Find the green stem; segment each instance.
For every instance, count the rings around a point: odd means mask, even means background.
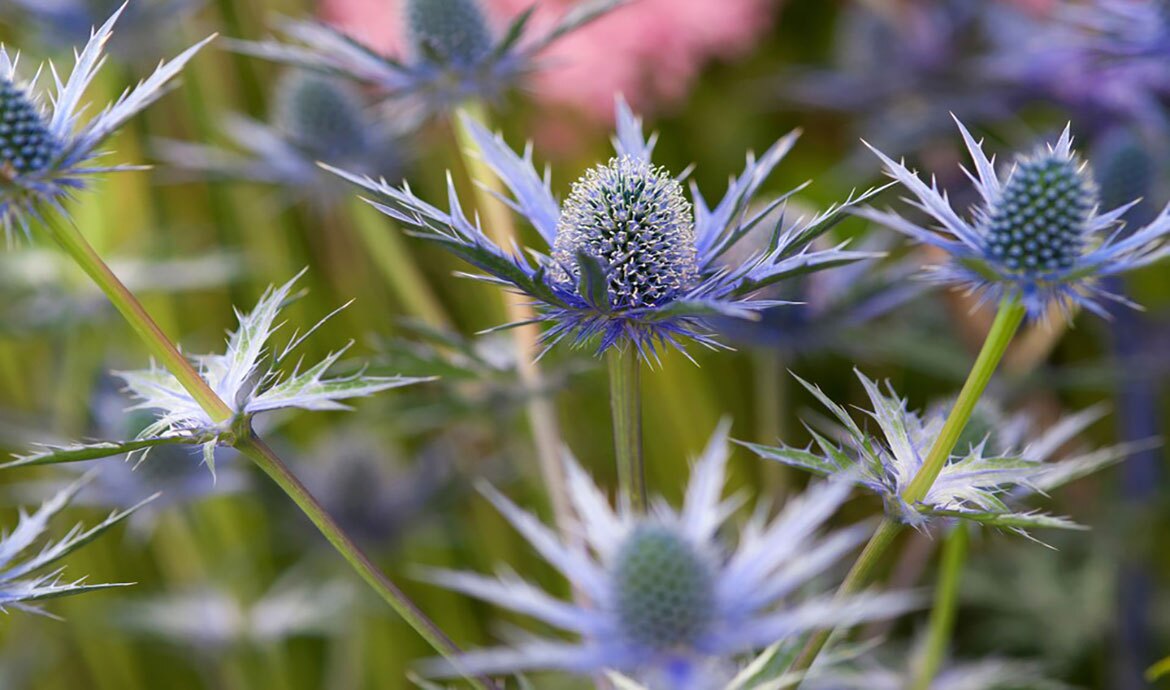
[[[290,497],[353,568],[384,599],[438,652],[456,663],[457,648],[368,558],[344,532],[268,446],[249,430],[237,437],[235,447],[250,458]],[[153,353],[216,423],[228,422],[235,413],[207,384],[165,335],[135,297],[109,268],[76,227],[67,222],[48,224],[54,238],[103,291]],[[475,689],[484,690],[495,687],[489,679],[469,679]]]
[[[644,512],[647,504],[647,495],[644,472],[640,387],[639,377],[641,364],[634,348],[612,347],[607,354],[610,383],[610,394],[616,459],[621,492],[629,501],[631,508],[636,512]]]
[[[928,690],[943,661],[952,635],[956,614],[959,584],[968,549],[970,536],[967,525],[960,523],[953,529],[944,542],[934,602],[930,618],[928,635],[923,655],[916,671],[910,690]]]
[[[359,575],[376,592],[439,653],[455,661],[459,651],[455,644],[387,577],[376,567],[264,441],[249,430],[234,447],[249,458],[285,492]],[[473,686],[482,690],[495,686],[487,678],[478,680],[468,677]]]
[[[1014,295],[1002,299],[995,319],[978,356],[956,402],[920,470],[903,493],[904,500],[912,505],[923,499],[943,469],[987,386],[1026,314],[1025,306]]]
[[[956,402],[919,471],[903,493],[903,499],[911,506],[924,498],[943,468],[1010,343],[1026,315],[1026,310],[1017,297],[1009,296],[1001,300],[996,317]],[[883,520],[838,590],[837,596],[852,595],[868,585],[876,565],[901,529],[902,525],[887,518]],[[832,630],[814,632],[789,669],[797,672],[809,669],[831,636]],[[799,682],[790,687],[799,687]]]

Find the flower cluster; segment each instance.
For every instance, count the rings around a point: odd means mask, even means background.
[[[0,45],[0,222],[11,243],[14,224],[28,233],[32,221],[40,216],[39,205],[43,203],[63,213],[62,202],[72,193],[85,187],[89,177],[99,173],[137,169],[133,166],[100,166],[96,161],[105,153],[97,148],[125,122],[164,94],[166,85],[211,38],[205,40],[187,49],[171,61],[161,63],[154,73],[94,116],[83,122],[87,104],[83,103],[84,93],[104,62],[103,52],[123,7],[92,33],[89,42],[76,56],[74,67],[67,79],[61,80],[52,68],[53,86],[46,103],[39,84],[44,72],[39,68],[30,82],[22,81],[17,71],[17,58]]]
[[[824,524],[847,497],[851,486],[841,482],[823,483],[792,501],[771,521],[760,511],[732,545],[722,545],[719,532],[740,501],[722,498],[728,455],[727,424],[716,432],[694,467],[681,511],[659,502],[649,514],[636,514],[623,504],[615,512],[602,493],[570,457],[566,463],[572,501],[580,522],[572,530],[583,539],[565,541],[489,486],[482,490],[519,533],[582,594],[584,603],[562,602],[512,573],[495,579],[464,572],[428,570],[425,579],[525,614],[581,638],[574,643],[534,637],[506,648],[468,652],[454,665],[438,661],[431,670],[440,676],[465,671],[495,673],[554,668],[583,676],[609,670],[631,675],[652,689],[705,690],[732,676],[732,658],[826,626],[846,626],[897,615],[915,606],[915,596],[893,593],[840,597],[807,595],[805,586],[857,546],[869,532],[863,525],[823,534]]]
[[[483,280],[511,288],[532,298],[538,309],[537,319],[552,324],[544,337],[550,345],[567,338],[578,345],[597,338],[599,351],[632,345],[644,358],[654,358],[664,344],[682,349],[684,339],[719,348],[710,324],[712,317],[754,318],[758,311],[784,302],[760,297],[759,292],[787,278],[872,257],[871,253],[844,250],[841,245],[818,250],[810,245],[842,219],[842,209],[871,196],[869,192],[788,228],[775,227],[766,246],[730,268],[719,259],[788,199],[788,193],[758,209],[748,208],[752,199],[795,142],[796,133],[785,136],[758,159],[750,155],[744,172],[732,181],[725,197],[712,209],[694,186],[688,203],[680,182],[650,160],[657,138],[645,139],[640,120],[619,100],[614,158],[584,174],[563,204],[553,196],[549,175],[542,176],[534,169],[531,148],[518,155],[474,121],[466,121],[481,156],[512,193],[506,203],[535,227],[551,249],[551,255],[529,249],[530,259],[497,244],[465,214],[451,182],[448,213],[419,199],[406,184],[399,189],[384,182],[339,170],[334,171],[372,193],[374,206],[483,271]]]
[[[1027,417],[1003,419],[987,405],[980,409],[938,477],[922,500],[910,505],[902,496],[920,470],[943,425],[950,406],[941,406],[923,416],[909,409],[905,400],[857,372],[873,408],[866,413],[877,423],[880,436],[869,433],[854,421],[846,409],[829,399],[819,387],[798,379],[832,415],[837,425],[826,435],[810,429],[815,444],[808,448],[741,443],[757,454],[819,475],[850,481],[881,497],[890,517],[921,528],[937,517],[958,518],[1022,532],[1031,527],[1071,528],[1076,525],[1063,518],[1015,509],[1004,500],[1033,492],[1044,493],[1121,460],[1135,449],[1128,445],[1115,446],[1049,463],[1066,444],[1104,413],[1096,407],[1068,417],[1037,437],[1029,437],[1034,425]]]

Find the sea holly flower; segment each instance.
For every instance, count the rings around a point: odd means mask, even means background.
[[[886,167],[886,173],[914,195],[908,201],[938,224],[928,229],[895,213],[868,208],[857,210],[857,214],[949,253],[951,261],[933,269],[932,276],[940,282],[963,285],[991,300],[1009,296],[1020,300],[1033,320],[1041,319],[1053,304],[1067,312],[1076,305],[1105,316],[1102,300],[1129,302],[1101,287],[1101,279],[1153,263],[1170,253],[1165,237],[1170,233],[1170,204],[1147,225],[1122,234],[1121,219],[1137,201],[1101,213],[1098,208],[1098,192],[1087,165],[1074,153],[1068,127],[1056,143],[1017,157],[1012,167],[1001,175],[965,127],[956,120],[975,166],[975,174],[968,173],[982,200],[967,220],[960,216],[934,182],[927,184],[916,173],[873,148]]]
[[[625,0],[586,0],[540,37],[529,38],[528,26],[534,7],[522,13],[499,35],[488,26],[478,0],[407,0],[404,9],[410,52],[398,59],[384,56],[327,25],[309,20],[283,20],[277,27],[289,43],[272,39],[261,42],[235,41],[232,45],[241,52],[318,71],[346,76],[371,85],[390,97],[415,96],[431,110],[444,113],[467,99],[494,99],[537,67],[538,55],[565,35],[585,25],[622,4]]]
[[[59,492],[31,514],[22,511],[16,526],[12,531],[0,534],[0,612],[10,607],[34,613],[44,613],[37,605],[43,600],[114,587],[127,586],[126,584],[86,584],[84,578],[72,581],[62,579],[63,569],[45,570],[78,548],[91,541],[132,514],[150,499],[128,509],[113,512],[102,522],[88,529],[79,524],[70,529],[60,540],[47,542],[36,551],[31,551],[48,530],[50,520],[62,511],[85,484],[88,478],[82,478]]]
[[[327,372],[345,354],[352,342],[307,368],[298,362],[291,374],[285,376],[281,370],[298,347],[340,309],[334,311],[304,333],[294,332],[288,344],[278,352],[268,344],[283,322],[277,322],[281,310],[292,297],[292,289],[304,271],[280,287],[269,286],[251,313],[237,312],[238,328],[228,336],[226,352],[192,358],[207,384],[236,414],[224,423],[215,422],[171,373],[158,367],[117,373],[136,402],[132,410],[154,410],[158,417],[132,441],[120,442],[106,441],[42,447],[0,467],[74,462],[129,453],[144,453],[157,446],[182,444],[202,446],[203,459],[214,474],[214,452],[218,445],[232,446],[249,428],[252,418],[258,414],[282,409],[327,410],[348,410],[342,401],[432,379],[368,375],[363,371],[329,379]]]
[[[1060,449],[1104,413],[1101,408],[1092,408],[1068,417],[1035,438],[1028,434],[1033,425],[1024,417],[999,420],[984,407],[978,412],[923,500],[909,505],[902,496],[920,470],[946,419],[949,404],[922,415],[910,410],[906,400],[899,397],[887,383],[886,389],[857,372],[873,408],[865,412],[877,425],[879,434],[872,434],[856,423],[846,409],[830,400],[819,387],[798,379],[831,414],[837,426],[827,436],[810,428],[814,442],[808,449],[740,442],[758,455],[823,476],[846,479],[882,498],[889,517],[922,529],[936,518],[958,518],[1020,532],[1032,527],[1076,528],[1070,520],[1037,512],[1015,510],[1006,501],[1031,493],[1044,493],[1121,460],[1134,450],[1134,446],[1113,446],[1050,463]]]
[[[796,132],[783,137],[757,160],[749,154],[745,171],[732,181],[724,199],[712,209],[694,186],[688,202],[680,181],[650,160],[656,138],[645,139],[640,120],[619,100],[614,158],[593,168],[574,184],[568,199],[560,204],[552,193],[549,173],[540,176],[533,166],[531,147],[520,156],[470,118],[466,122],[480,154],[513,195],[503,200],[535,227],[548,246],[544,252],[497,246],[476,221],[468,220],[450,179],[447,213],[417,197],[407,184],[398,189],[384,182],[334,169],[336,173],[373,193],[370,204],[484,272],[476,277],[531,297],[538,311],[534,319],[552,324],[543,341],[550,346],[565,339],[577,345],[597,338],[599,351],[631,345],[645,358],[654,358],[663,344],[682,349],[684,339],[719,348],[709,321],[714,317],[754,318],[758,311],[784,302],[760,297],[760,291],[790,277],[872,257],[870,253],[843,250],[841,246],[817,250],[809,245],[843,218],[842,208],[868,197],[872,191],[782,231],[777,225],[766,246],[730,268],[719,259],[788,198],[789,193],[757,210],[749,210],[750,201],[796,140]]]
[[[194,45],[169,62],[162,62],[151,76],[125,92],[115,101],[84,122],[84,113],[93,107],[83,102],[83,94],[104,62],[103,52],[124,6],[94,31],[88,43],[76,56],[74,67],[68,78],[62,81],[54,66],[38,68],[29,82],[22,81],[17,71],[18,55],[11,55],[0,45],[0,221],[11,243],[13,224],[18,225],[28,234],[30,221],[39,217],[42,203],[63,213],[62,202],[74,192],[86,187],[90,178],[101,173],[140,169],[134,166],[101,166],[96,161],[106,153],[98,148],[125,122],[164,94],[166,85],[211,38]],[[54,82],[48,93],[41,93],[40,81],[47,72]]]
[[[828,482],[811,489],[770,520],[761,509],[732,544],[723,543],[727,520],[741,501],[722,498],[728,455],[727,424],[721,425],[694,467],[681,511],[657,501],[649,513],[634,513],[625,503],[613,510],[602,492],[570,457],[566,463],[570,496],[579,523],[570,531],[581,538],[562,542],[553,531],[489,486],[482,492],[549,563],[582,594],[581,603],[559,600],[511,572],[494,578],[463,572],[428,570],[425,577],[430,581],[527,615],[578,637],[577,641],[526,636],[513,646],[469,652],[457,661],[460,669],[491,674],[544,669],[586,676],[605,671],[621,672],[652,688],[705,689],[733,676],[737,657],[815,629],[844,626],[901,614],[915,605],[915,596],[893,593],[841,597],[808,595],[806,586],[862,542],[869,533],[864,525],[826,534],[822,528],[851,490],[847,483]],[[430,669],[437,676],[458,674],[458,667],[437,661]]]
[[[283,76],[275,88],[273,122],[265,123],[235,113],[224,117],[222,131],[231,146],[226,148],[169,140],[158,141],[157,148],[160,157],[176,168],[214,178],[256,181],[288,188],[297,199],[308,197],[325,204],[343,197],[344,190],[334,176],[323,173],[317,163],[324,162],[368,174],[398,179],[405,164],[408,134],[416,129],[419,118],[401,108],[393,110],[388,106],[372,111],[356,86],[342,79],[304,70],[293,70]]]

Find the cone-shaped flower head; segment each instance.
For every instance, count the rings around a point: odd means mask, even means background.
[[[1039,434],[1032,420],[1025,416],[1007,416],[987,404],[977,408],[974,425],[968,427],[924,499],[911,505],[902,496],[920,471],[946,420],[951,405],[937,405],[924,415],[913,411],[888,385],[884,388],[857,372],[873,408],[866,412],[878,426],[878,434],[870,433],[854,421],[846,409],[830,400],[818,387],[797,379],[830,411],[836,423],[825,436],[810,428],[815,443],[809,448],[777,447],[748,443],[742,444],[761,456],[803,469],[818,475],[843,478],[869,490],[883,499],[889,517],[921,528],[937,517],[956,517],[1019,532],[1035,527],[1069,528],[1077,526],[1066,519],[1033,512],[1018,512],[1004,499],[1048,491],[1117,462],[1144,446],[1140,444],[1123,444],[1052,461],[1067,443],[1105,413],[1099,406],[1070,416]]]
[[[600,491],[571,458],[567,460],[570,494],[579,523],[570,528],[584,539],[565,541],[489,486],[483,491],[509,521],[583,595],[581,603],[561,601],[511,573],[498,579],[462,572],[427,570],[427,580],[517,611],[578,636],[578,641],[527,637],[512,647],[468,652],[457,665],[436,661],[431,668],[435,675],[455,675],[461,669],[491,674],[546,669],[586,676],[609,670],[629,675],[654,690],[708,690],[722,685],[736,666],[739,656],[815,629],[840,627],[899,614],[914,606],[914,597],[901,594],[867,594],[853,597],[811,596],[808,582],[824,573],[869,535],[864,525],[825,534],[823,527],[851,491],[847,482],[828,482],[813,487],[769,521],[761,510],[730,545],[722,541],[732,530],[724,525],[740,501],[722,498],[728,452],[727,425],[722,425],[693,469],[683,508],[676,511],[660,501],[649,514],[633,514],[625,505],[614,511]]]
[[[693,216],[680,183],[661,168],[655,168],[646,160],[625,156],[589,170],[584,177],[573,185],[571,194],[563,206],[552,253],[554,279],[572,286],[580,282],[580,268],[577,257],[583,254],[607,267],[607,290],[610,304],[617,308],[656,307],[692,289],[699,278]]]
[[[1089,222],[1097,204],[1096,189],[1084,166],[1076,159],[1059,155],[1049,150],[1042,150],[1031,156],[1018,158],[1012,173],[1003,187],[1001,200],[989,209],[986,230],[986,252],[999,262],[1005,272],[1038,280],[1071,269],[1083,253]]]
[[[394,58],[383,56],[331,27],[312,21],[284,20],[278,27],[289,42],[273,39],[261,42],[233,41],[233,46],[241,52],[334,75],[340,74],[369,85],[388,97],[416,96],[429,111],[448,112],[468,99],[495,99],[538,67],[538,55],[560,38],[606,14],[627,0],[584,0],[543,35],[532,37],[528,25],[534,7],[520,13],[502,33],[489,26],[478,0],[405,0],[405,25],[408,53]]]
[[[0,176],[6,179],[12,179],[18,176],[42,171],[49,165],[62,146],[49,130],[48,123],[40,110],[19,87],[7,78],[0,77]]]
[[[1072,140],[1067,127],[1056,143],[1017,158],[1013,166],[1000,175],[962,123],[958,125],[975,164],[975,174],[969,175],[982,199],[968,220],[961,217],[934,183],[928,185],[914,172],[876,150],[889,175],[913,194],[909,201],[938,223],[929,229],[894,213],[867,208],[857,213],[918,240],[947,250],[952,262],[934,269],[932,275],[941,282],[964,285],[994,300],[1007,295],[1021,300],[1033,320],[1043,317],[1054,304],[1066,310],[1078,305],[1104,315],[1102,300],[1126,301],[1102,288],[1100,279],[1153,263],[1170,252],[1165,238],[1170,231],[1170,204],[1147,225],[1120,234],[1122,217],[1138,202],[1131,198],[1123,205],[1103,213],[1098,207],[1098,192],[1088,169],[1071,148]]]
[[[171,61],[161,63],[151,76],[125,92],[114,102],[82,124],[83,112],[96,109],[83,101],[84,92],[104,62],[103,50],[123,9],[119,9],[101,27],[94,30],[87,45],[76,54],[74,69],[66,80],[59,79],[55,70],[38,70],[31,83],[21,81],[16,71],[18,59],[0,45],[0,221],[11,242],[13,225],[20,226],[27,234],[31,220],[39,216],[43,204],[60,211],[62,201],[72,193],[87,186],[89,178],[98,173],[134,169],[128,166],[98,167],[94,161],[104,154],[97,148],[127,120],[152,103],[164,93],[166,84],[179,73],[186,63],[210,38],[190,48]],[[53,88],[50,94],[40,94],[37,79],[47,72],[53,73]]]
[[[367,123],[360,96],[352,86],[343,80],[303,70],[295,70],[284,75],[277,88],[277,124],[295,143],[322,160],[345,160],[361,154],[368,144]]]
[[[845,251],[841,245],[812,246],[844,216],[837,205],[810,219],[769,227],[768,240],[730,266],[721,259],[792,194],[751,209],[752,198],[795,142],[795,133],[782,138],[758,159],[749,155],[745,171],[732,181],[724,199],[712,209],[694,186],[689,203],[678,180],[651,161],[655,140],[644,138],[641,123],[619,100],[614,159],[590,170],[574,185],[563,205],[553,196],[549,174],[541,175],[533,167],[531,148],[518,155],[472,120],[467,121],[479,154],[512,193],[505,202],[536,228],[548,247],[543,252],[498,245],[463,210],[453,185],[449,185],[449,211],[445,212],[418,198],[411,190],[332,168],[336,173],[373,193],[372,205],[414,229],[417,236],[434,241],[484,272],[482,279],[521,292],[534,300],[538,320],[550,323],[544,341],[550,345],[567,338],[576,345],[595,340],[599,352],[614,346],[635,348],[642,357],[654,359],[660,346],[683,347],[684,339],[719,348],[711,321],[718,317],[756,319],[761,310],[786,303],[764,295],[765,289],[792,277],[877,256],[868,252]]]
[[[451,64],[465,67],[474,65],[485,59],[493,49],[493,36],[485,20],[484,13],[476,0],[407,0],[405,9],[407,37],[417,57],[426,60],[433,60],[441,64]]]

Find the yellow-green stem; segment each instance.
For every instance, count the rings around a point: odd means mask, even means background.
[[[956,402],[920,469],[901,496],[909,504],[914,505],[925,497],[953,451],[979,400],[1026,315],[1026,310],[1017,297],[1007,296],[1000,303],[996,317]],[[887,518],[883,520],[838,590],[837,596],[846,596],[856,593],[868,585],[875,567],[901,529],[902,525]],[[809,669],[831,636],[832,630],[814,632],[791,666],[789,671],[805,671]],[[799,687],[799,682],[790,687]]]
[[[539,327],[531,323],[510,329],[516,345],[518,373],[528,392],[526,409],[543,480],[550,500],[555,522],[562,533],[569,536],[572,514],[561,456],[561,436],[554,406],[546,396],[543,375],[535,359],[539,346]],[[501,183],[484,161],[469,152],[475,146],[470,133],[463,123],[465,116],[488,126],[486,109],[479,102],[467,102],[456,114],[453,127],[459,152],[475,195],[476,207],[484,223],[485,232],[499,246],[508,250],[518,238],[511,211],[493,195],[505,192]],[[533,318],[533,311],[522,296],[503,292],[505,311],[510,322],[525,323]]]
[[[236,437],[236,448],[246,455],[288,495],[362,578],[385,600],[439,653],[457,663],[458,648],[377,568],[288,469],[274,452],[249,429]],[[66,222],[49,225],[54,238],[104,292],[152,352],[193,397],[215,422],[228,422],[234,415],[231,409],[207,384],[165,335],[135,297],[109,268],[76,227]],[[486,678],[468,680],[479,690],[494,688],[494,684]]]
[[[915,671],[911,690],[928,690],[944,659],[951,638],[955,620],[960,579],[968,548],[970,536],[967,525],[959,523],[944,540],[934,602],[931,613],[927,640],[920,663]]]
[[[641,364],[636,351],[632,348],[612,347],[607,354],[609,373],[611,407],[615,449],[620,491],[628,500],[635,512],[644,512],[647,504],[647,495],[644,472],[640,387],[639,377]]]

